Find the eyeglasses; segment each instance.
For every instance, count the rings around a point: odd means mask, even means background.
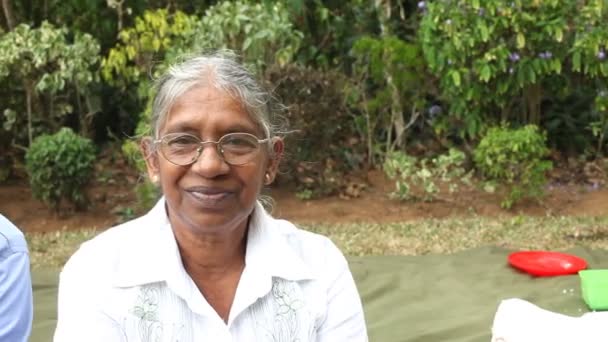
[[[231,165],[243,165],[253,160],[260,150],[259,145],[269,141],[269,139],[259,139],[254,135],[247,133],[230,133],[223,136],[217,141],[202,141],[197,137],[193,135],[184,133],[170,133],[153,142],[159,145],[161,154],[170,162],[176,165],[185,166],[195,163],[201,155],[206,144],[214,144],[218,153],[225,162]]]

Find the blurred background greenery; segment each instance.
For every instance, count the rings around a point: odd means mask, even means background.
[[[604,0],[448,0],[444,1],[344,0],[211,1],[197,0],[3,0],[0,21],[0,170],[0,184],[11,179],[31,179],[32,193],[54,209],[61,200],[82,206],[88,200],[76,190],[84,188],[82,184],[62,188],[39,186],[41,177],[56,185],[89,178],[77,172],[89,172],[96,158],[69,158],[70,154],[108,155],[125,160],[134,169],[138,167],[136,138],[147,132],[152,80],[170,63],[186,53],[224,48],[233,49],[287,107],[283,114],[297,133],[289,135],[291,150],[278,183],[293,186],[299,197],[305,199],[342,193],[348,189],[348,176],[371,169],[383,169],[396,182],[394,196],[401,200],[434,200],[444,191],[457,191],[456,185],[475,183],[486,189],[505,188],[503,206],[507,209],[522,198],[541,198],[550,171],[573,160],[603,167],[608,128],[608,93],[607,86],[608,8]],[[95,149],[71,148],[58,151],[52,141],[60,139],[63,126],[94,144]],[[140,209],[147,208],[158,193],[142,180],[137,186]],[[590,176],[584,180],[595,187],[604,181]],[[58,166],[51,153],[70,161]],[[89,144],[84,140],[70,138],[78,147]],[[29,155],[38,138],[45,142]],[[51,173],[48,168],[63,168],[65,172]]]

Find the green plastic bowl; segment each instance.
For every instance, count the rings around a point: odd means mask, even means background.
[[[578,272],[581,282],[581,289],[583,298],[588,307],[593,310],[608,310],[608,269],[593,269],[589,270],[582,270]]]

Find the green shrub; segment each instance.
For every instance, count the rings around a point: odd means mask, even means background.
[[[419,159],[413,156],[408,155],[400,151],[395,151],[388,154],[383,166],[384,171],[388,177],[395,180],[395,191],[390,194],[391,197],[401,200],[414,200],[418,198],[415,194],[415,187],[419,187],[424,194],[421,198],[426,201],[434,201],[444,188],[451,193],[458,191],[460,184],[471,185],[470,173],[466,172],[464,166],[465,158],[465,154],[461,151],[452,148],[446,153],[433,158],[429,158]]]
[[[126,139],[121,148],[123,154],[126,158],[129,164],[134,167],[141,176],[139,181],[134,188],[137,201],[136,202],[133,209],[138,213],[143,213],[151,209],[161,196],[161,192],[160,187],[152,183],[148,180],[144,156],[143,156],[138,144],[139,139]],[[142,120],[138,126],[138,128],[144,126],[144,121]],[[138,138],[146,134],[143,132],[137,134]]]
[[[36,135],[56,130],[69,120],[78,119],[82,132],[89,132],[92,127],[86,113],[96,112],[91,103],[91,88],[97,81],[97,66],[100,48],[99,44],[93,36],[70,31],[65,27],[57,27],[44,20],[38,28],[23,23],[8,32],[0,35],[0,82],[19,84],[19,87],[11,87],[9,93],[3,93],[0,111],[4,118],[2,126],[8,133],[2,132],[13,137],[18,144],[27,141],[29,145]],[[16,102],[13,97],[20,98],[22,101]]]
[[[608,134],[608,93],[605,89],[601,89],[595,97],[594,103],[594,107],[596,116],[596,121],[591,122],[589,125],[592,134],[596,140],[596,156],[602,156],[604,152],[604,148],[606,139],[606,135]]]
[[[95,157],[95,148],[91,141],[76,134],[69,128],[63,128],[58,132],[52,135],[41,135],[34,140],[26,154],[26,169],[29,175],[33,196],[43,201],[53,209],[58,210],[63,199],[75,205],[77,209],[83,208],[88,202],[86,194],[83,190],[91,178]]]
[[[387,155],[383,168],[386,175],[390,178],[395,180],[395,191],[391,193],[391,197],[403,200],[408,200],[413,198],[409,180],[408,179],[415,174],[417,159],[400,151],[396,151]]]
[[[146,179],[135,186],[135,190],[137,202],[135,208],[136,211],[143,213],[153,207],[161,196],[162,194],[160,186],[153,183]]]
[[[537,198],[543,196],[543,187],[546,182],[545,173],[552,169],[552,162],[544,159],[550,153],[546,145],[546,136],[534,125],[527,125],[517,129],[510,128],[505,126],[490,128],[474,151],[474,161],[478,169],[487,179],[505,184],[509,188],[509,192],[501,204],[505,208],[511,208],[513,204],[526,197]]]
[[[342,90],[346,81],[342,74],[332,71],[323,71],[291,64],[284,67],[273,66],[264,73],[268,87],[274,86],[276,94],[287,107],[283,114],[284,119],[297,131],[286,135],[286,146],[287,156],[284,160],[285,173],[281,173],[279,182],[283,180],[295,184],[302,197],[308,199],[321,197],[338,193],[347,186],[347,174],[356,169],[360,169],[364,159],[361,141],[346,106]]]
[[[194,30],[190,31],[191,46],[185,51],[203,51],[211,49],[226,49],[235,50],[242,58],[245,63],[251,65],[256,71],[262,71],[275,64],[283,66],[291,62],[294,58],[300,46],[303,34],[294,28],[288,9],[281,1],[268,2],[234,1],[221,1],[206,10]],[[174,49],[173,53],[177,52],[179,56],[181,51]]]

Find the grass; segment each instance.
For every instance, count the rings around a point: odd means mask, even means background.
[[[463,219],[434,219],[388,224],[349,224],[334,226],[318,226],[306,227],[312,230],[328,236],[347,254],[359,256],[368,255],[420,255],[432,253],[447,254],[482,246],[493,245],[516,250],[523,249],[565,250],[581,244],[594,249],[608,249],[608,217],[534,217],[518,216],[509,218],[500,218],[474,217]]]
[[[481,246],[492,245],[513,249],[533,249],[564,250],[581,244],[594,249],[608,249],[608,217],[536,217],[518,216],[506,218],[472,217],[464,219],[431,219],[389,224],[352,223],[336,225],[308,225],[301,227],[322,234],[331,238],[346,255],[419,255],[433,253],[452,253]],[[100,231],[90,230],[80,231],[61,231],[43,234],[28,234],[32,268],[60,268],[82,242],[95,236]]]
[[[75,231],[59,231],[48,233],[42,233],[26,234],[30,255],[31,267],[35,269],[46,268],[59,268],[66,262],[70,255],[74,253],[81,243],[94,237],[101,231],[98,230],[86,229]]]

